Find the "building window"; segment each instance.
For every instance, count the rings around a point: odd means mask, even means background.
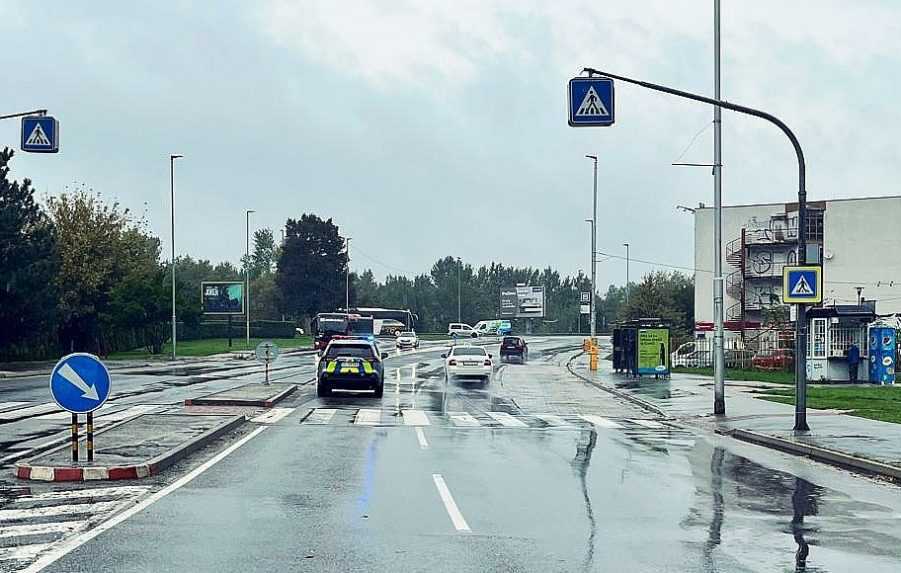
[[[810,358],[826,358],[826,318],[816,318],[811,321],[812,330],[809,345],[809,352]]]
[[[806,225],[807,226],[806,239],[808,241],[813,241],[822,243],[824,239],[824,211],[820,209],[808,209]]]

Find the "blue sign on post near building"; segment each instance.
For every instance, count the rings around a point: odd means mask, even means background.
[[[813,265],[806,266],[784,266],[783,271],[783,304],[817,304],[822,302],[822,267]]]
[[[96,356],[85,353],[74,353],[61,358],[51,373],[50,380],[50,390],[53,398],[60,407],[74,414],[79,414],[91,412],[101,407],[109,396],[111,387],[110,376],[105,366]]]
[[[570,80],[568,89],[569,125],[574,127],[585,126],[610,126],[614,124],[614,87],[612,79],[600,77],[578,77]]]
[[[57,153],[59,149],[59,122],[52,116],[42,115],[44,116],[27,116],[22,118],[21,133],[21,149],[26,152],[45,153]]]

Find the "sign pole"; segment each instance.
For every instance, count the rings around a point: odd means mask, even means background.
[[[79,459],[78,436],[78,415],[72,412],[71,419],[71,439],[72,461],[76,463]]]
[[[93,427],[93,413],[89,411],[86,415],[86,441],[87,459],[90,463],[94,460]]]

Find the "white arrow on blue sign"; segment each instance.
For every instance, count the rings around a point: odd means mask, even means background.
[[[57,153],[59,149],[59,123],[54,117],[45,115],[43,116],[27,116],[22,118],[21,131],[21,149],[26,152],[45,153]]]
[[[102,406],[109,396],[111,385],[110,375],[106,367],[96,356],[85,353],[74,353],[61,358],[51,373],[50,380],[50,389],[52,397],[60,407],[72,413],[85,413],[92,412]]]
[[[615,118],[614,111],[614,89],[613,80],[609,78],[593,77],[578,77],[570,80],[568,89],[569,119],[569,125],[574,127],[583,126],[608,126],[613,125]]]

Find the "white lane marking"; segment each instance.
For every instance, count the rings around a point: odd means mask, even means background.
[[[44,551],[51,547],[52,543],[35,543],[37,544],[20,545],[2,548],[0,548],[0,561],[19,560],[31,560]]]
[[[619,428],[622,426],[606,418],[600,416],[594,415],[580,415],[581,418],[598,427],[605,428]]]
[[[184,486],[268,428],[268,426],[262,426],[253,431],[218,454],[168,486],[151,495],[92,529],[70,538],[46,553],[27,568],[22,571],[26,573],[37,573],[56,561],[68,553],[148,507],[160,499]]]
[[[142,493],[150,489],[148,486],[123,486],[121,487],[115,487],[46,492],[15,498],[11,501],[22,503],[23,502],[44,501],[66,499],[91,498],[98,497],[115,497],[129,495],[138,493]]]
[[[485,413],[506,427],[527,427],[527,424],[517,419],[508,413],[499,411],[495,412],[487,412]]]
[[[331,409],[319,408],[314,410],[304,421],[303,424],[328,424],[337,412],[337,409]]]
[[[546,422],[549,426],[556,427],[572,427],[572,424],[569,423],[560,416],[556,415],[548,414],[537,414],[534,416]]]
[[[29,404],[29,402],[0,402],[0,411],[6,410],[12,408]]]
[[[435,484],[447,512],[454,526],[457,531],[471,531],[467,523],[454,500],[441,474],[433,474],[433,480]]]
[[[43,414],[51,411],[60,409],[58,405],[54,403],[46,403],[0,413],[0,421],[6,421],[34,415]],[[71,416],[71,414],[66,413],[67,416]]]
[[[418,442],[421,449],[427,449],[429,446],[428,442],[426,439],[424,432],[421,427],[417,426],[415,429],[417,437]]]
[[[377,409],[359,409],[355,418],[354,424],[361,425],[378,425],[381,420],[381,410]]]
[[[635,419],[630,419],[629,421],[635,424],[648,428],[658,429],[664,427],[664,425],[654,421],[649,420]]]
[[[156,411],[164,406],[143,404],[144,405],[138,405],[109,414],[101,414],[102,419],[105,421],[119,421]]]
[[[403,415],[404,425],[421,426],[425,426],[430,425],[430,421],[424,411],[420,410],[403,410]]]
[[[481,425],[479,421],[469,413],[454,413],[449,415],[450,419],[455,426],[472,427],[477,427]]]
[[[268,411],[251,419],[251,422],[259,423],[274,424],[292,413],[297,408],[273,408]]]
[[[8,509],[0,510],[0,522],[21,519],[27,519],[54,516],[58,516],[97,513],[105,512],[112,509],[121,503],[120,501],[108,501],[91,503],[71,504],[23,509]]]
[[[73,531],[83,528],[89,523],[85,521],[68,521],[66,522],[56,522],[36,524],[18,525],[8,525],[0,529],[0,538],[7,537],[17,537],[27,535],[37,535],[55,533],[64,533]]]

